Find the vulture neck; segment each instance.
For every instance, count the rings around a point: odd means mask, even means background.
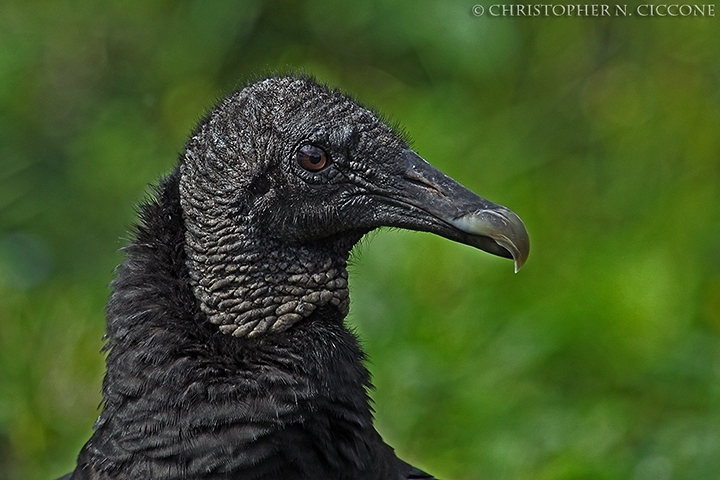
[[[336,462],[362,470],[374,468],[368,463],[379,440],[373,426],[367,389],[371,387],[362,352],[354,335],[342,323],[348,307],[346,257],[331,254],[331,249],[302,247],[290,252],[273,244],[253,251],[243,232],[236,232],[227,243],[217,241],[217,230],[210,229],[211,237],[189,227],[180,202],[179,177],[177,170],[160,184],[157,200],[143,207],[136,240],[127,250],[127,257],[120,268],[107,309],[107,372],[103,390],[105,409],[97,423],[95,434],[84,450],[84,461],[111,456],[119,463],[145,460],[147,473],[164,458],[206,458],[203,468],[213,468],[214,462],[233,472],[261,471],[265,467],[285,472],[289,478],[301,471],[332,471]],[[243,449],[253,450],[254,456],[242,454]],[[165,478],[158,473],[145,478]]]
[[[238,337],[257,337],[264,334],[282,332],[310,316],[319,308],[326,307],[337,310],[339,317],[344,318],[349,308],[347,259],[355,238],[342,241],[335,239],[303,244],[295,241],[281,241],[267,234],[258,220],[246,212],[247,199],[237,199],[238,192],[218,192],[198,187],[197,177],[193,176],[193,188],[185,188],[190,182],[180,181],[181,203],[186,231],[185,236],[185,248],[192,288],[201,308],[211,323],[218,325],[221,332]],[[239,194],[247,197],[253,194]]]

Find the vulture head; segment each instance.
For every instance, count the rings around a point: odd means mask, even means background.
[[[385,226],[431,232],[499,256],[513,258],[516,272],[526,261],[529,251],[529,238],[520,217],[506,208],[483,199],[433,167],[410,148],[403,138],[374,114],[348,97],[307,78],[271,77],[240,90],[221,101],[197,128],[186,146],[180,166],[180,197],[186,229],[186,249],[192,285],[203,312],[224,332],[240,337],[286,330],[322,306],[336,307],[344,315],[348,310],[347,275],[344,264],[353,245],[367,232]]]

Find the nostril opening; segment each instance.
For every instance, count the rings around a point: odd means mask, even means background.
[[[408,172],[404,176],[409,183],[419,186],[423,188],[431,190],[436,193],[441,195],[445,195],[443,191],[436,185],[419,175],[415,172]]]

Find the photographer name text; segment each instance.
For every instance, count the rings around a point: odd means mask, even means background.
[[[627,17],[631,16],[646,17],[715,17],[715,4],[642,4],[632,8],[627,5],[595,4],[494,4],[487,7],[476,3],[471,10],[473,15],[477,17],[485,15],[496,17]]]

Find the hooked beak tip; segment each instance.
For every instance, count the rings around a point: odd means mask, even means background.
[[[423,210],[443,223],[452,227],[449,231],[443,228],[439,233],[451,239],[473,246],[489,253],[514,260],[514,266],[516,274],[526,262],[529,254],[529,237],[523,222],[515,213],[503,206],[492,203],[472,192],[430,165],[412,150],[404,150],[405,169],[402,175],[408,203]]]
[[[451,221],[454,226],[464,232],[474,236],[480,236],[489,238],[505,251],[511,256],[514,261],[514,270],[516,274],[526,262],[529,255],[529,237],[526,229],[520,217],[507,208],[497,205],[490,208],[484,208],[461,216]]]

